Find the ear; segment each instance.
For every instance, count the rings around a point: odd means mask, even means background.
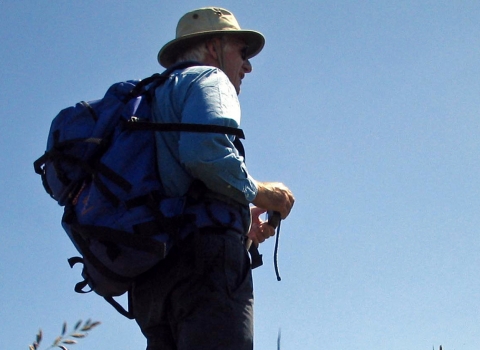
[[[219,55],[217,50],[218,46],[219,43],[217,38],[213,38],[215,39],[208,40],[205,45],[206,45],[207,51],[210,56],[216,61],[220,60],[219,59],[218,55]]]

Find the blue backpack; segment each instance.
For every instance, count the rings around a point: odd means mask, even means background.
[[[181,238],[182,227],[196,220],[208,223],[209,219],[185,211],[187,197],[170,198],[164,196],[157,168],[155,145],[155,131],[205,132],[235,135],[237,140],[244,137],[242,130],[224,126],[175,123],[153,123],[151,108],[155,88],[167,80],[172,71],[194,65],[190,62],[178,65],[140,81],[129,81],[117,83],[111,86],[102,99],[88,102],[83,101],[61,111],[53,120],[48,137],[46,151],[34,164],[35,172],[41,175],[44,188],[58,204],[65,207],[62,219],[62,226],[82,256],[69,259],[70,267],[82,262],[84,266],[82,273],[84,280],[75,285],[75,291],[82,293],[93,291],[102,296],[126,317],[133,318],[132,314],[116,302],[113,297],[122,295],[129,290],[135,278],[151,268],[164,258],[175,241]],[[217,221],[223,218],[231,223],[232,214],[219,207],[214,209]],[[239,224],[242,218],[235,218]],[[87,284],[91,290],[85,291]]]

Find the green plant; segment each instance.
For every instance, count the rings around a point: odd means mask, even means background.
[[[82,326],[82,320],[79,320],[75,325],[73,331],[67,334],[67,324],[68,323],[64,322],[61,334],[56,338],[52,344],[48,349],[59,348],[63,350],[69,350],[65,345],[72,345],[77,344],[77,339],[85,338],[88,334],[87,332],[91,330],[101,323],[97,321],[93,323],[89,318]],[[43,333],[41,329],[40,329],[36,336],[36,340],[29,346],[29,350],[38,350],[41,342],[43,338]]]

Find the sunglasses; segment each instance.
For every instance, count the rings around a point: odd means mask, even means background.
[[[250,46],[246,45],[241,49],[241,57],[243,61],[247,60],[247,54],[249,47]]]

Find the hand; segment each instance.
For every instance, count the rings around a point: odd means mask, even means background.
[[[257,182],[258,191],[257,195],[252,203],[258,207],[263,208],[267,210],[271,210],[280,212],[282,219],[285,219],[289,214],[293,205],[295,200],[292,193],[284,184],[276,182]]]
[[[266,212],[266,210],[261,208],[255,207],[251,207],[252,224],[248,236],[256,246],[263,242],[267,239],[275,235],[275,229],[271,226],[265,221],[260,219],[260,215]]]

